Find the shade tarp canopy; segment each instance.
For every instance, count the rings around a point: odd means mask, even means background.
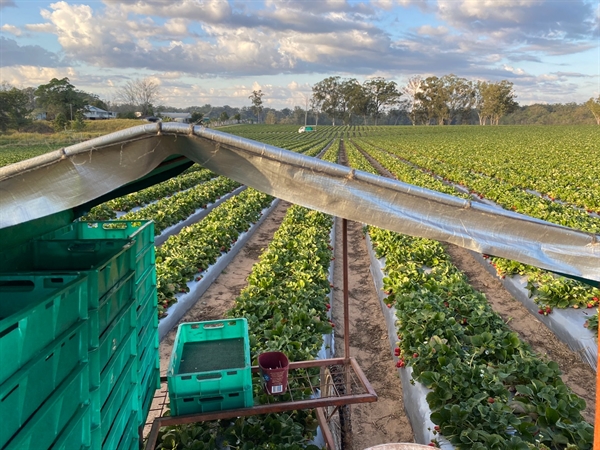
[[[507,258],[556,272],[600,282],[600,236],[563,227],[482,203],[463,199],[341,166],[258,142],[203,127],[174,123],[158,123],[139,126],[113,133],[15,164],[0,168],[0,229],[29,221],[82,205],[143,177],[172,155],[182,155],[217,173],[284,200],[337,216],[402,233],[451,243],[481,253]]]

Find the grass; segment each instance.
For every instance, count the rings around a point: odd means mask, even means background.
[[[87,127],[82,131],[67,131],[57,132],[50,134],[13,132],[0,134],[0,167],[11,164],[59,149],[68,146],[117,131],[145,124],[143,121],[131,119],[115,119],[111,120],[91,121],[85,122]]]

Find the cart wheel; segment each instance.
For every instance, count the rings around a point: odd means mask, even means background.
[[[334,448],[330,450],[343,450],[342,441],[342,430],[340,420],[339,409],[334,406],[330,406],[323,408],[326,416],[328,426],[332,435],[334,443]],[[334,379],[329,369],[324,367],[324,371],[321,377],[321,393],[322,397],[336,397],[335,384]]]

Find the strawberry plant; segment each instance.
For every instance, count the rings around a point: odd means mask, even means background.
[[[388,231],[369,228],[378,257],[386,257],[385,289],[393,291],[387,301],[393,301],[396,308],[399,343],[399,364],[412,366],[414,379],[430,389],[427,400],[432,411],[431,419],[443,435],[459,448],[472,449],[500,449],[535,448],[566,449],[570,445],[580,449],[591,449],[593,429],[580,415],[586,403],[570,391],[563,383],[556,363],[541,359],[508,328],[500,317],[492,311],[483,295],[473,290],[466,277],[451,264],[441,245],[433,241],[403,236]]]

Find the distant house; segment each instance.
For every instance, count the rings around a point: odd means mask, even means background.
[[[190,123],[191,119],[191,114],[189,113],[166,112],[160,112],[161,116],[165,118],[168,118],[175,122]]]
[[[117,114],[114,112],[109,112],[97,107],[89,105],[85,107],[83,114],[86,119],[93,120],[109,119],[116,118]]]

